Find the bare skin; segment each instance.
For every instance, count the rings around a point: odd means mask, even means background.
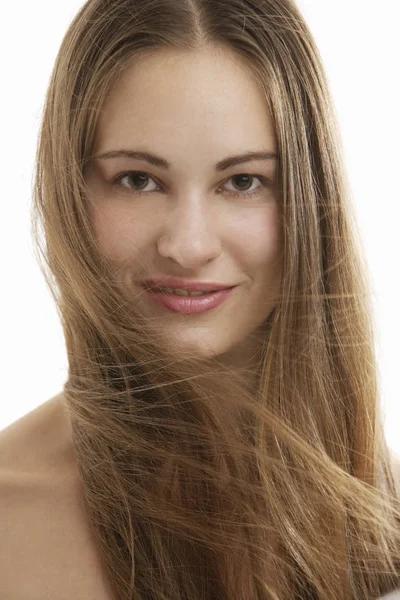
[[[0,432],[0,597],[15,600],[68,600],[75,598],[82,600],[114,600],[106,579],[83,508],[82,490],[71,435],[71,425],[60,394],[40,406]]]

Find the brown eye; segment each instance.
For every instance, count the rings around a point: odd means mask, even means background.
[[[149,193],[161,191],[160,187],[148,173],[139,171],[129,171],[121,174],[113,181],[113,185],[126,191],[131,191],[133,195],[144,195]],[[244,174],[233,175],[228,181],[235,180],[234,186],[236,189],[227,190],[229,194],[238,197],[242,196],[244,198],[260,195],[264,188],[270,187],[271,183],[266,177],[259,175]],[[151,180],[155,183],[156,188],[145,190]],[[257,181],[262,184],[252,190],[251,187]],[[129,180],[132,185],[127,185],[122,181]],[[239,192],[237,188],[239,186]]]
[[[235,183],[239,185],[240,191],[247,191],[246,189],[242,189],[242,183],[244,186],[245,187],[249,185],[249,181],[251,184],[251,176],[246,174],[241,174],[232,177],[232,180],[236,180]]]
[[[123,173],[116,178],[113,183],[117,186],[122,188],[127,189],[127,186],[122,183],[125,179],[130,180],[131,183],[133,183],[133,189],[134,193],[143,193],[143,189],[148,185],[148,181],[153,179],[145,172],[132,171]],[[149,192],[158,190],[152,190],[148,190]],[[128,186],[128,189],[132,188],[131,186]]]
[[[235,180],[234,186],[239,185],[240,191],[235,190],[229,192],[233,194],[233,195],[246,197],[250,197],[258,195],[262,192],[264,188],[268,187],[270,184],[269,180],[263,176],[259,175],[256,176],[248,174],[238,174],[230,178],[230,180]],[[251,189],[251,185],[256,179],[262,184],[255,188],[256,189]],[[244,186],[247,189],[243,189]]]
[[[142,187],[143,185],[145,188],[147,181],[148,183],[149,176],[144,173],[133,173],[131,174],[126,177],[130,178],[136,188],[136,186]]]

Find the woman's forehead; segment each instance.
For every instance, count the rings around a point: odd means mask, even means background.
[[[138,141],[153,139],[155,144],[175,140],[184,146],[190,144],[193,148],[208,141],[208,146],[214,146],[219,140],[228,141],[228,147],[239,146],[238,151],[243,151],[243,142],[246,148],[264,147],[266,143],[274,144],[275,136],[273,123],[262,91],[249,73],[229,57],[226,61],[216,60],[214,54],[202,51],[197,59],[193,59],[193,53],[179,54],[179,58],[169,63],[166,70],[164,55],[153,55],[126,70],[112,89],[101,112],[97,131],[107,144],[108,148],[98,147],[99,151],[111,150],[111,146],[125,147],[133,138]],[[238,138],[242,143],[234,144]]]

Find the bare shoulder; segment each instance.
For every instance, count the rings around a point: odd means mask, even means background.
[[[54,471],[59,473],[61,469],[66,469],[76,464],[72,435],[72,431],[64,399],[64,394],[60,393],[23,416],[0,432],[0,476],[6,476],[11,472],[34,476]]]
[[[107,585],[85,512],[81,485],[76,465],[67,415],[64,410],[62,395],[53,398],[0,432],[0,563],[0,598],[12,598],[16,600],[44,600],[56,598],[62,600],[73,597],[81,597],[103,600],[110,600],[112,597]]]

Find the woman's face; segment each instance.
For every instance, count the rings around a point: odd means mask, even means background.
[[[256,348],[255,336],[275,306],[281,278],[281,233],[277,192],[278,158],[248,160],[222,169],[215,166],[225,159],[251,152],[277,153],[276,138],[265,100],[255,81],[236,56],[228,50],[215,51],[208,49],[192,53],[167,50],[142,58],[126,71],[111,91],[99,121],[95,157],[86,172],[92,221],[101,250],[114,267],[120,265],[118,283],[151,319],[157,318],[167,337],[173,336],[183,345],[205,357],[222,356],[237,365],[248,359]],[[184,314],[167,310],[144,291],[141,282],[166,276],[236,286],[229,298],[218,307],[199,314]],[[156,155],[169,163],[169,168],[129,156],[98,157],[103,154],[123,150]]]

